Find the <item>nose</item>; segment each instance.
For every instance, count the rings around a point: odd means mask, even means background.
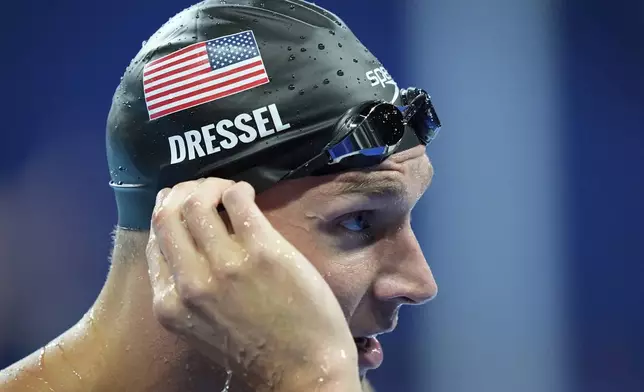
[[[398,304],[421,305],[433,299],[438,294],[438,287],[431,270],[423,254],[416,237],[408,224],[406,228],[399,230],[393,238],[383,244],[384,248],[379,254],[383,256],[381,273],[374,286],[375,297],[384,301],[393,301]]]

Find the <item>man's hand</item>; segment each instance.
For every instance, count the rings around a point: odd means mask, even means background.
[[[312,264],[274,229],[254,202],[254,190],[248,183],[209,178],[205,180],[187,182],[159,192],[154,213],[147,252],[150,278],[154,293],[154,312],[162,326],[186,339],[211,359],[240,375],[253,387],[284,391],[323,390],[360,391],[355,345],[339,305],[332,291]],[[233,227],[229,230],[217,210],[222,202]]]

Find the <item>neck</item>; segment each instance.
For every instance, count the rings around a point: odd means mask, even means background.
[[[225,369],[215,366],[177,337],[164,329],[156,320],[152,310],[153,296],[149,281],[144,251],[148,233],[129,232],[123,235],[136,239],[135,244],[124,244],[118,233],[113,256],[114,261],[106,283],[97,300],[90,310],[75,327],[58,340],[72,340],[73,351],[65,344],[69,356],[73,352],[80,356],[73,359],[67,358],[67,362],[80,364],[73,372],[84,386],[83,390],[95,390],[104,391],[125,390],[134,392],[217,391],[224,389],[227,377]],[[230,389],[244,392],[248,389],[233,378]],[[128,254],[121,254],[127,249]]]

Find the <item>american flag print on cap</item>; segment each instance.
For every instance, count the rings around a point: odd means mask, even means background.
[[[145,65],[143,77],[144,94],[150,120],[156,119],[245,91],[270,82],[253,32],[250,30],[190,45],[175,52],[155,60]]]

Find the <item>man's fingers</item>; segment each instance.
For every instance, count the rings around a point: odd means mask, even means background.
[[[207,287],[207,280],[210,275],[210,268],[204,256],[198,252],[195,242],[183,221],[182,213],[184,201],[196,187],[199,182],[191,181],[176,185],[163,201],[156,206],[152,219],[152,229],[156,235],[160,250],[177,285],[177,290],[183,301],[190,305],[192,305],[201,298]]]
[[[146,256],[148,263],[148,270],[151,286],[153,290],[153,310],[158,320],[162,325],[170,330],[180,330],[186,317],[186,310],[178,296],[175,286],[174,279],[162,254],[159,245],[155,232],[151,229],[146,251]],[[167,189],[160,192],[157,198],[157,203],[161,203],[164,197],[171,191]]]
[[[236,235],[243,241],[246,247],[265,246],[262,242],[267,238],[266,234],[271,233],[274,229],[268,220],[256,204],[254,200],[255,196],[255,192],[251,185],[245,182],[240,182],[229,188],[223,193],[222,200]]]
[[[216,178],[208,178],[199,184],[195,190],[184,201],[182,213],[189,231],[194,239],[198,248],[211,257],[216,257],[218,254],[223,253],[222,257],[231,257],[230,252],[225,252],[226,249],[235,249],[236,244],[231,238],[227,228],[217,211],[217,207],[221,202],[223,192],[228,188],[235,184],[233,181]]]
[[[165,261],[160,249],[154,230],[150,230],[149,240],[146,249],[146,256],[148,263],[148,272],[151,286],[155,297],[166,287],[173,283],[174,283],[172,275]]]

